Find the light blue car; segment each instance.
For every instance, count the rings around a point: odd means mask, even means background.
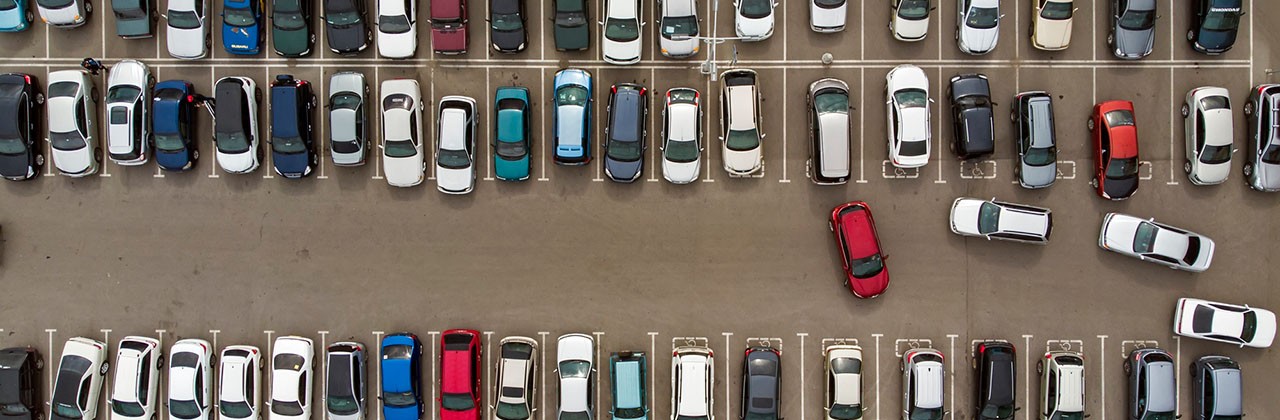
[[[556,73],[554,79],[554,126],[555,133],[553,162],[562,165],[585,165],[591,160],[592,154],[591,140],[592,100],[593,87],[590,73],[580,69],[565,69]]]
[[[26,30],[34,20],[34,14],[28,10],[28,4],[27,0],[0,0],[0,32],[20,32]]]
[[[613,405],[610,412],[614,420],[648,420],[649,409],[646,396],[647,392],[646,376],[647,368],[647,359],[645,353],[625,351],[612,354],[609,360],[610,366],[611,391],[613,399]]]
[[[495,95],[495,107],[497,111],[493,149],[494,169],[497,178],[506,181],[521,181],[529,178],[531,170],[531,157],[529,91],[526,87],[504,86],[497,89]]]

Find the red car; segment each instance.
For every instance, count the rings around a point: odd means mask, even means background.
[[[431,40],[434,52],[449,55],[466,54],[469,39],[467,29],[467,0],[431,0],[430,5]]]
[[[874,298],[886,291],[889,281],[889,277],[882,248],[878,239],[872,215],[868,205],[864,202],[854,201],[835,207],[832,212],[829,227],[834,234],[841,256],[843,268],[846,276],[845,285],[849,287],[852,293],[859,298]]]
[[[1132,196],[1137,190],[1139,181],[1138,139],[1133,105],[1131,101],[1115,100],[1100,103],[1095,106],[1087,123],[1092,139],[1095,163],[1095,174],[1090,184],[1095,188],[1098,195],[1109,200],[1123,200]]]
[[[478,331],[462,329],[444,331],[441,340],[441,357],[440,361],[441,371],[441,394],[437,397],[440,405],[440,420],[479,420],[481,416],[480,394],[481,374],[481,344]]]

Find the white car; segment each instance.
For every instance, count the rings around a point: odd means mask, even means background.
[[[1235,151],[1233,143],[1234,129],[1228,90],[1220,87],[1199,87],[1188,92],[1181,108],[1181,114],[1184,119],[1185,160],[1183,168],[1192,184],[1199,185],[1219,184],[1226,181],[1231,168],[1231,157]]]
[[[603,60],[609,64],[624,65],[634,64],[640,61],[643,43],[641,39],[641,28],[644,24],[640,18],[642,10],[641,0],[607,0],[603,34],[602,47]]]
[[[170,349],[170,363],[168,375],[168,410],[170,419],[193,420],[208,420],[210,416],[213,379],[211,362],[213,353],[209,342],[201,339],[184,339],[176,342]]]
[[[1195,272],[1202,272],[1208,269],[1212,261],[1215,245],[1214,241],[1199,234],[1160,223],[1150,219],[1141,219],[1133,216],[1117,213],[1108,213],[1103,220],[1099,237],[1099,246],[1106,250],[1177,269]]]
[[[435,148],[434,152],[438,190],[447,194],[467,194],[474,190],[476,175],[476,163],[475,159],[477,116],[476,102],[473,98],[462,96],[445,96],[439,101]]]
[[[822,33],[829,33],[840,32],[845,29],[847,17],[847,0],[809,0],[810,17],[809,21],[811,29],[815,32]]]
[[[702,111],[699,92],[692,88],[674,88],[667,91],[665,98],[665,106],[663,110],[662,143],[660,147],[662,154],[662,171],[665,179],[674,184],[687,184],[695,181],[701,170],[701,153],[703,149],[702,136]]]
[[[157,408],[156,398],[159,387],[159,372],[164,362],[164,358],[158,340],[148,337],[128,336],[119,341],[110,403],[111,411],[111,420],[151,420]]]
[[[659,48],[664,57],[679,58],[694,56],[699,50],[700,41],[696,38],[700,33],[700,24],[697,9],[696,0],[658,0],[658,6],[660,14],[658,21],[660,27]]]
[[[88,20],[93,10],[92,4],[87,0],[47,0],[34,2],[42,20],[52,27],[67,28],[72,28],[84,25]],[[24,12],[19,10],[17,15],[22,16]],[[15,6],[7,6],[11,8]]]
[[[216,104],[214,120],[214,143],[216,150],[215,159],[225,172],[235,174],[250,173],[259,167],[263,153],[259,145],[258,124],[258,104],[261,94],[252,78],[233,76],[220,78],[215,85],[215,100]]]
[[[824,408],[826,420],[838,420],[859,419],[863,417],[862,384],[862,349],[858,345],[836,344],[824,348],[824,364],[827,378],[825,390]]]
[[[714,392],[712,388],[714,381],[714,352],[705,346],[682,346],[673,349],[672,364],[672,411],[671,420],[691,419],[706,420],[714,420]]]
[[[259,420],[261,413],[260,401],[261,397],[261,375],[262,367],[261,354],[257,346],[233,345],[223,349],[220,355],[218,376],[219,380],[218,397],[219,420]]]
[[[892,0],[891,7],[892,17],[889,24],[889,29],[896,40],[912,42],[925,39],[930,25],[930,13],[933,9],[930,5],[930,0]]]
[[[107,133],[107,151],[111,160],[120,165],[129,166],[141,165],[147,163],[151,136],[150,111],[152,76],[148,66],[136,60],[123,60],[110,68],[108,79],[108,88],[106,97]]]
[[[966,54],[977,55],[987,54],[993,50],[997,45],[999,33],[999,22],[1002,17],[999,6],[999,0],[958,0],[959,5],[958,10],[956,38],[960,50]]]
[[[171,56],[181,59],[198,59],[206,57],[209,53],[211,45],[210,25],[209,14],[211,0],[169,0],[166,15],[166,35],[168,51]]]
[[[590,335],[575,333],[559,336],[557,344],[557,360],[559,383],[558,389],[559,397],[557,420],[594,420],[593,398],[594,394],[594,377],[595,343]]]
[[[1276,331],[1276,315],[1271,311],[1263,309],[1190,298],[1180,298],[1177,303],[1174,318],[1174,331],[1177,335],[1233,344],[1241,347],[1268,348],[1273,342]]]
[[[1076,9],[1072,0],[1031,0],[1032,6],[1033,23],[1031,29],[1031,38],[1033,47],[1041,50],[1052,51],[1064,50],[1069,46],[1072,34],[1073,15]]]
[[[311,405],[314,373],[313,369],[314,349],[312,339],[296,336],[282,336],[276,338],[272,350],[271,376],[272,380],[268,420],[307,420],[311,418]]]
[[[734,0],[735,12],[735,31],[737,36],[748,42],[755,41],[762,41],[769,38],[774,33],[775,17],[773,11],[779,4],[774,0]]]
[[[944,408],[945,388],[944,356],[939,351],[929,348],[913,348],[903,352],[899,366],[902,373],[902,420],[923,419],[941,420],[947,412]]]
[[[83,177],[96,173],[99,169],[97,140],[96,142],[97,102],[98,92],[88,73],[81,70],[61,70],[50,73],[46,92],[47,98],[46,104],[48,139],[51,146],[54,166],[64,175],[74,177]]]
[[[1052,229],[1052,214],[1049,209],[1019,204],[962,197],[955,200],[950,213],[950,226],[953,233],[964,236],[970,236],[1044,245],[1048,243]]]
[[[68,340],[64,345],[56,376],[50,401],[50,418],[56,419],[95,420],[99,404],[99,399],[109,365],[105,343],[83,337],[75,337]]]
[[[377,0],[377,20],[375,26],[377,30],[377,49],[380,56],[388,58],[409,58],[415,55],[417,44],[416,17],[416,0]]]
[[[537,382],[536,378],[538,342],[530,337],[513,336],[502,339],[500,343],[500,358],[497,364],[494,394],[497,402],[492,411],[492,420],[530,420],[536,410],[535,400]]]
[[[1040,377],[1040,412],[1036,418],[1042,420],[1073,419],[1085,419],[1085,371],[1083,354],[1062,349],[1046,352],[1036,364],[1036,371]]]
[[[917,168],[925,166],[929,160],[931,146],[930,105],[932,99],[929,95],[929,81],[923,70],[913,65],[905,64],[894,68],[886,76],[886,97],[889,159],[894,166],[900,168]]]
[[[382,156],[386,179],[389,185],[399,187],[409,187],[418,185],[423,181],[425,169],[421,116],[423,108],[418,81],[410,79],[394,79],[383,81],[381,86],[382,122]]]
[[[721,74],[721,105],[726,109],[722,112],[721,125],[721,138],[724,169],[732,176],[748,176],[761,171],[763,163],[763,134],[761,125],[760,96],[756,72],[748,69],[736,69],[727,71]]]
[[[369,91],[364,74],[357,72],[337,72],[330,78],[329,87],[328,113],[329,127],[329,147],[333,161],[336,166],[359,166],[365,164],[370,142],[368,134],[367,105],[369,99]]]

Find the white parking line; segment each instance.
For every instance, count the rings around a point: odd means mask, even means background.
[[[1100,348],[1099,352],[1100,374],[1099,373],[1101,388],[1101,394],[1099,399],[1101,404],[1101,409],[1100,411],[1102,420],[1106,420],[1106,392],[1105,379],[1106,375],[1105,370],[1106,361],[1105,352],[1105,341],[1108,336],[1106,335],[1098,335]]]
[[[725,404],[724,411],[725,409],[724,419],[730,419],[730,405],[729,401],[731,400],[730,385],[730,381],[728,375],[729,367],[730,343],[730,337],[734,334],[730,332],[721,332],[725,339],[725,350],[724,357],[720,358],[724,361],[724,366],[722,369],[722,373],[724,377],[723,382],[725,386],[725,399],[724,397]],[[676,406],[671,409],[675,410]]]
[[[715,136],[711,136],[707,133],[711,133],[711,118],[703,110],[702,121],[704,126],[702,143],[703,149],[702,151],[705,164],[704,165],[705,175],[701,182],[716,182],[712,177],[712,170],[710,162],[710,157],[712,148],[708,148],[707,146]],[[705,82],[705,89],[702,94],[711,99],[711,82],[709,77]],[[703,109],[710,107],[706,104],[702,104]],[[710,0],[709,3],[716,0]],[[717,139],[717,147],[719,143]]]
[[[935,91],[938,100],[933,103],[932,107],[934,111],[932,118],[934,118],[934,133],[942,133],[941,121],[942,119],[942,112],[941,108],[943,91],[942,86],[943,75],[941,66],[937,72],[937,87]],[[948,182],[943,177],[943,164],[942,135],[935,135],[937,138],[937,145],[933,153],[937,159],[938,175],[938,179],[934,181],[935,185]]]
[[[809,334],[805,333],[796,333],[800,341],[800,377],[801,405],[800,403],[801,420],[805,420],[805,406],[807,405],[805,395],[805,387],[803,385],[806,383],[805,378],[805,370],[804,365],[805,357],[805,337]]]
[[[549,181],[546,171],[547,165],[547,161],[551,159],[551,154],[548,140],[554,138],[554,122],[550,123],[551,127],[552,136],[545,135],[549,131],[547,128],[546,109],[553,104],[552,98],[547,96],[547,82],[546,69],[540,69],[540,91],[537,100],[530,100],[531,104],[537,104],[539,111],[539,122],[544,125],[538,137],[539,142],[537,150],[541,151],[542,156],[541,160],[541,174],[537,181]],[[545,41],[543,45],[545,49]]]
[[[316,100],[320,105],[319,109],[312,111],[318,114],[320,132],[319,139],[315,141],[318,146],[316,151],[319,170],[318,179],[328,179],[324,172],[326,157],[326,147],[327,141],[325,124],[327,121],[327,96],[325,93],[325,85],[326,81],[325,70],[325,66],[320,66],[320,73],[318,85],[320,90],[316,95]],[[314,122],[318,116],[312,115]],[[321,49],[322,52],[326,49]],[[322,24],[321,27],[326,26]]]
[[[382,112],[380,94],[381,81],[379,77],[379,66],[374,66],[374,76],[372,85],[373,97],[374,103],[379,104],[375,111],[377,111],[379,132],[377,137],[379,146],[376,150],[378,154],[377,158],[370,156],[374,161],[375,173],[372,179],[383,179],[382,173],[380,165],[384,155],[383,148],[385,144],[381,134],[382,120]]]
[[[596,162],[595,166],[593,182],[603,182],[602,173],[603,173],[602,164],[603,145],[605,138],[601,124],[597,124],[592,121],[588,123],[596,140],[589,146],[595,149],[592,158]],[[607,121],[607,99],[606,97],[603,114],[600,112],[602,107],[599,100],[594,99],[606,94],[602,88],[602,82],[605,80],[604,75],[605,72],[603,68],[597,68],[595,80],[600,82],[592,82],[595,86],[592,87],[592,109],[588,111],[593,117],[591,120]],[[600,116],[604,116],[603,120]]]
[[[545,38],[539,39],[540,48],[539,59],[545,59],[546,45],[547,43]],[[540,19],[535,19],[538,28],[535,33],[544,33],[543,25],[544,20]],[[545,13],[546,9],[546,0],[540,0],[540,13]],[[545,418],[545,408],[543,414]]]
[[[379,354],[377,363],[375,363],[375,380],[378,385],[376,393],[377,393],[377,404],[375,408],[378,416],[378,420],[383,420],[383,399],[381,393],[381,357]],[[375,337],[375,344],[380,350],[382,340],[381,338],[384,333],[383,331],[372,331]],[[434,400],[434,380],[433,382],[433,396],[428,399]]]
[[[657,173],[660,169],[658,165],[658,158],[661,153],[656,145],[657,137],[659,132],[656,126],[658,118],[661,118],[661,110],[656,113],[657,117],[649,117],[655,114],[654,110],[657,106],[657,99],[658,91],[656,88],[656,69],[650,69],[650,76],[649,81],[651,90],[649,94],[650,98],[649,114],[645,116],[649,121],[650,128],[647,140],[649,144],[650,166],[649,176],[646,182],[657,182]]]
[[[100,55],[103,59],[107,59],[107,47],[106,49],[107,40],[106,26],[105,18],[103,22],[100,26],[100,30],[101,34],[100,36],[101,42],[101,51]]]
[[[1257,13],[1248,13],[1249,31],[1249,76],[1248,80],[1251,85],[1254,79],[1254,45],[1255,47],[1254,38],[1254,34],[1255,30],[1253,16]],[[1254,0],[1249,0],[1250,11],[1253,11],[1254,4]]]
[[[430,338],[431,358],[431,368],[432,368],[430,381],[432,385],[432,393],[433,397],[429,399],[433,406],[431,409],[432,415],[432,419],[435,420],[438,418],[438,411],[434,405],[436,404],[437,392],[437,380],[438,376],[437,371],[438,360],[436,354],[436,336],[440,334],[438,331],[429,331]]]
[[[949,350],[947,354],[949,365],[949,374],[948,374],[950,382],[948,389],[950,400],[949,404],[952,408],[950,415],[951,420],[954,420],[957,407],[955,405],[955,361],[956,357],[954,349],[955,341],[958,335],[954,334],[949,334],[946,336],[949,340]]]
[[[1024,404],[1031,404],[1030,391],[1031,387],[1030,385],[1031,381],[1030,376],[1031,369],[1030,360],[1030,341],[1033,336],[1025,334],[1021,336],[1024,338],[1024,370],[1023,368],[1024,374]],[[1028,419],[1030,415],[1030,410],[1023,410],[1024,415],[1023,418]]]
[[[1091,20],[1091,29],[1092,39],[1091,43],[1092,57],[1093,61],[1098,59],[1098,37],[1097,39],[1098,31],[1097,26],[1098,16],[1100,9],[1098,6],[1098,0],[1091,0],[1091,8],[1093,12],[1093,16]]]
[[[104,345],[104,350],[107,354],[106,360],[110,360],[110,354],[111,342],[109,337],[112,330],[110,329],[101,329],[100,332],[102,332],[104,337],[103,341]],[[113,386],[115,374],[110,375],[104,375],[106,380],[104,385],[107,390],[114,390]],[[108,408],[108,401],[111,398],[102,398],[99,413],[106,413]]]
[[[592,366],[593,366],[593,376],[595,376],[595,400],[593,406],[597,412],[603,409],[600,405],[600,375],[598,374],[600,354],[602,346],[602,336],[606,333],[602,332],[592,332],[592,334],[595,338],[594,358]],[[593,415],[597,413],[592,413],[594,418],[599,418]]]
[[[542,392],[539,395],[540,401],[538,407],[541,408],[539,415],[541,420],[545,420],[548,409],[546,407],[546,395],[547,391],[546,382],[546,355],[547,349],[546,344],[546,336],[550,333],[545,331],[538,332],[540,343],[540,347],[543,351],[540,351],[540,365],[543,368],[539,371]]]
[[[1176,359],[1175,369],[1175,384],[1180,383],[1181,382],[1180,375],[1181,371],[1178,367],[1182,366],[1181,359],[1181,351],[1180,349],[1181,345],[1180,336],[1175,335],[1171,337],[1175,340],[1175,353],[1174,355]],[[1176,402],[1175,413],[1175,418],[1181,418],[1181,398],[1175,398]]]
[[[426,159],[427,162],[433,162],[435,154],[434,146],[436,143],[436,117],[438,110],[430,107],[437,107],[435,91],[435,83],[434,66],[430,72],[429,99],[427,108],[429,115],[424,115],[423,120],[427,124],[429,141],[423,141],[424,147],[424,157],[426,157],[428,149],[430,152],[431,159]],[[430,171],[429,180],[436,180],[436,165],[432,164],[428,164]],[[426,147],[427,144],[432,144],[430,148]]]
[[[157,411],[163,411],[163,419],[170,420],[173,418],[168,414],[168,409],[161,409],[161,404],[167,407],[168,385],[168,381],[158,380],[157,394],[160,404],[157,404]],[[156,329],[155,331],[158,335],[158,346],[160,350],[161,357],[163,357],[164,351],[164,334],[168,331],[164,329]],[[213,389],[218,389],[219,381],[218,375],[211,375]],[[216,337],[213,346],[213,350],[216,354],[217,350]],[[212,367],[216,373],[217,366]]]
[[[854,182],[859,183],[865,183],[869,182],[865,178],[865,141],[864,128],[866,124],[865,115],[866,115],[865,106],[865,92],[859,95],[859,122],[858,126],[859,150],[858,158],[859,168],[859,178]],[[859,87],[865,88],[865,69],[859,69]]]
[[[789,72],[783,71],[782,74],[783,87],[782,102],[783,113],[782,142],[782,179],[779,180],[780,183],[789,183],[790,181],[787,176],[787,131],[786,129],[789,118],[787,118],[788,112],[788,76]],[[786,32],[785,27],[788,25],[783,25],[784,41]],[[760,173],[763,174],[763,166]],[[785,14],[786,7],[783,8]],[[785,56],[785,49],[784,50],[784,58]]]
[[[53,384],[54,380],[53,373],[58,368],[46,369],[47,376],[48,378],[46,383],[47,389],[45,401],[51,401]],[[58,330],[54,329],[44,329],[48,337],[48,351],[51,359],[54,354],[58,354],[54,351],[53,344],[53,334]]]
[[[647,332],[651,340],[651,344],[649,356],[652,360],[657,361],[656,346],[656,336],[660,334],[657,332]],[[648,368],[649,374],[649,387],[654,387],[654,373],[655,369],[653,365]],[[652,398],[652,392],[646,392],[646,407],[653,407]]]
[[[266,130],[266,136],[259,134],[260,138],[267,139],[267,142],[259,142],[259,146],[266,148],[271,151],[270,115],[270,110],[271,94],[270,85],[273,79],[270,74],[270,66],[264,66],[264,82],[268,86],[264,89],[264,102],[267,102],[266,110],[269,118],[262,118],[262,113],[259,113],[259,131]],[[274,153],[265,153],[262,164],[265,169],[264,179],[270,179],[274,178]],[[260,102],[257,106],[262,110],[262,105]],[[269,124],[261,124],[266,120]]]
[[[317,358],[317,363],[321,365],[321,374],[318,379],[323,383],[318,387],[321,389],[320,396],[320,407],[326,407],[328,391],[327,374],[327,359],[328,355],[327,340],[328,331],[316,331],[321,337],[321,345],[320,350],[322,356]]]
[[[876,375],[875,384],[875,407],[877,420],[880,420],[880,376],[881,378],[880,369],[880,340],[883,336],[883,334],[876,333],[871,335],[873,336],[875,343],[875,371]]]
[[[487,175],[484,179],[486,181],[492,181],[496,178],[493,177],[493,162],[492,154],[493,130],[491,129],[495,104],[487,103],[487,99],[492,92],[490,69],[486,67],[485,72],[485,89],[484,94],[478,102],[486,111],[486,118],[480,126],[485,135],[486,143],[482,146],[486,151],[480,160],[486,161]],[[486,0],[486,11],[488,2]],[[487,29],[484,33],[488,34]]]
[[[1179,131],[1176,127],[1176,123],[1180,118],[1180,108],[1174,105],[1178,103],[1174,89],[1174,84],[1175,72],[1173,68],[1169,68],[1169,88],[1170,131],[1169,135],[1170,155],[1169,160],[1170,164],[1169,169],[1169,174],[1170,178],[1167,182],[1168,185],[1177,185],[1178,183],[1175,178],[1175,169],[1176,163],[1175,138],[1178,137]]]
[[[493,331],[484,331],[483,333],[485,337],[485,347],[486,369],[485,378],[491,381],[496,381],[493,375],[492,351],[493,341],[492,339]],[[493,407],[493,392],[482,392],[487,398],[487,407]]]

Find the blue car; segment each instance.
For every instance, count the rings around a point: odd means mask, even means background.
[[[592,154],[591,142],[592,98],[592,79],[590,73],[581,69],[564,69],[554,75],[554,130],[555,135],[553,161],[561,165],[585,165],[591,160]]]
[[[20,32],[27,29],[33,21],[34,15],[28,9],[28,4],[27,0],[0,0],[0,32]]]
[[[319,158],[314,141],[312,116],[316,101],[309,82],[295,78],[291,75],[282,74],[272,83],[270,93],[270,104],[271,124],[270,128],[272,159],[275,172],[283,177],[294,179],[307,176],[317,167]]]
[[[259,53],[263,42],[264,32],[261,25],[264,11],[262,0],[224,0],[222,35],[224,49],[229,53],[241,55],[255,55]]]
[[[152,129],[156,161],[160,168],[170,171],[185,171],[194,167],[199,159],[198,142],[193,135],[196,115],[196,94],[192,83],[182,80],[168,80],[156,84],[154,88],[152,112]]]
[[[495,124],[494,157],[494,171],[497,178],[506,181],[521,181],[529,178],[531,170],[531,157],[529,93],[528,88],[515,86],[506,86],[496,89],[495,102],[497,113]]]
[[[409,333],[395,333],[384,338],[381,345],[381,370],[382,374],[381,397],[383,404],[383,415],[386,420],[418,420],[426,408],[422,400],[421,375],[422,344],[416,335]]]

